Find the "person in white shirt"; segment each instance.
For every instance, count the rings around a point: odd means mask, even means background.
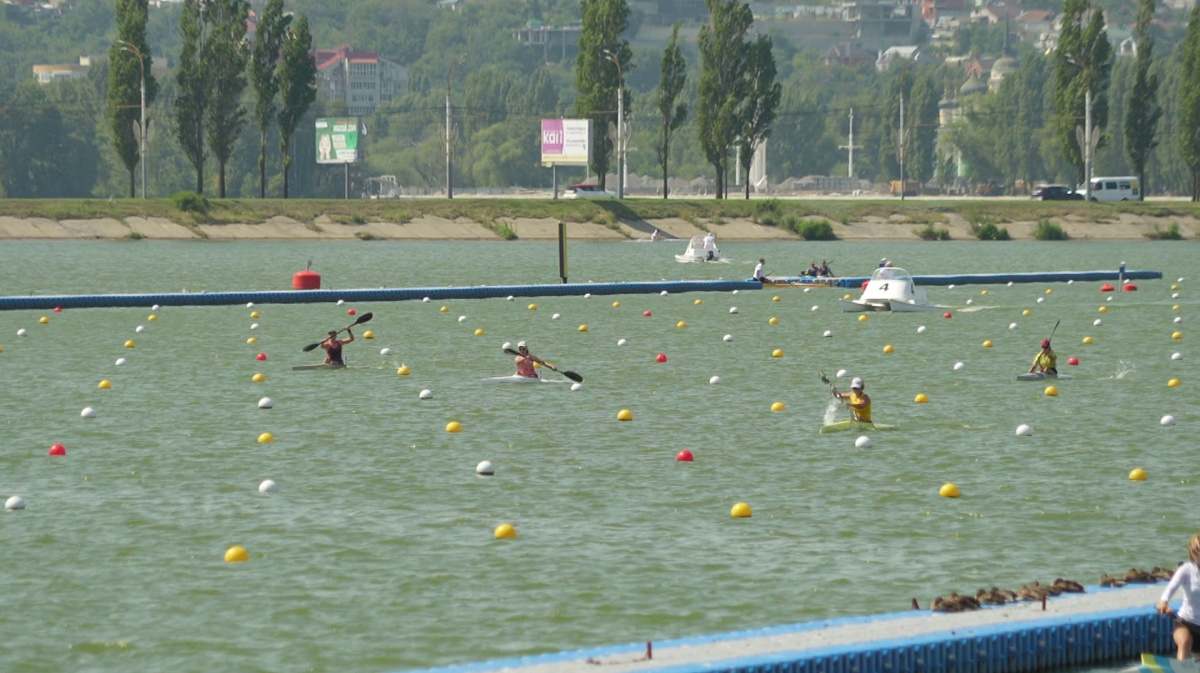
[[[1200,605],[1200,534],[1194,534],[1190,539],[1188,545],[1189,561],[1177,567],[1156,608],[1159,614],[1172,614],[1169,605],[1172,594],[1183,588],[1183,602],[1175,617],[1174,640],[1177,646],[1177,659],[1182,660],[1190,659],[1200,641],[1200,617],[1195,612]]]
[[[656,241],[660,239],[659,229],[655,229],[650,236],[650,240],[652,241]]]
[[[760,258],[754,270],[752,279],[761,283],[767,281],[764,271],[765,259]]]
[[[715,237],[712,232],[708,232],[705,236],[703,240],[703,249],[710,250],[715,249]]]

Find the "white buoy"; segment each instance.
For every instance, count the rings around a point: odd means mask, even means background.
[[[1072,280],[1074,279],[1069,279],[1067,282],[1068,285],[1072,285],[1074,281]]]
[[[947,285],[948,289],[954,289],[955,285],[953,284]]]
[[[926,327],[924,325],[917,327],[917,333],[920,334],[924,334],[926,331]]]
[[[494,475],[495,470],[494,466],[490,461],[484,460],[477,464],[475,471],[477,475],[488,476]]]
[[[668,291],[664,290],[662,292],[661,290],[660,296],[666,296],[668,295]]]
[[[514,301],[514,297],[513,295],[509,295],[506,299],[508,301]]]
[[[577,391],[582,389],[584,384],[580,383],[573,383],[571,386],[571,391]]]
[[[252,308],[254,307],[254,303],[253,302],[249,302],[246,304],[246,308]],[[156,306],[154,310],[158,309],[157,308],[157,306]]]
[[[251,330],[256,330],[259,328],[259,324],[257,323],[252,323],[250,327]]]
[[[1174,416],[1169,414],[1163,416],[1160,420],[1160,425],[1165,426],[1173,426],[1176,424],[1176,420]]]
[[[381,349],[380,354],[382,356],[387,356],[392,354],[392,350],[386,347]]]
[[[1181,283],[1184,282],[1184,278],[1183,277],[1179,277],[1177,280],[1177,283]]]
[[[715,385],[719,384],[723,381],[722,380],[720,376],[712,376],[709,381],[710,384]]]
[[[96,412],[93,408],[89,406],[82,409],[80,414],[82,418],[93,418],[96,416]]]
[[[513,350],[513,346],[512,346],[511,342],[504,342],[502,345],[502,350]]]
[[[626,339],[622,338],[623,339],[618,339],[617,344],[618,346],[622,346],[626,345],[627,341]]]
[[[823,337],[829,338],[833,336],[833,332],[830,330],[825,330],[823,333]]]
[[[1175,299],[1179,297],[1179,293],[1177,292],[1176,292],[1171,295],[1172,300],[1173,299]]]
[[[272,398],[268,397],[264,397],[259,400],[258,405],[258,409],[272,409],[274,405]]]
[[[582,297],[586,299],[591,297],[591,293],[585,293]]]
[[[1179,316],[1174,318],[1173,323],[1178,324],[1182,322],[1182,318],[1183,317]]]
[[[19,495],[15,495],[8,498],[5,505],[5,510],[21,510],[25,509],[26,505],[25,501]]]
[[[1108,296],[1106,299],[1106,301],[1110,302],[1114,299],[1113,298],[1112,296]]]
[[[1100,326],[1103,324],[1102,319],[1096,318],[1093,322],[1093,326]]]
[[[1007,282],[1007,286],[1010,287],[1014,285],[1014,282],[1010,280],[1010,281]]]
[[[1171,355],[1171,359],[1174,360],[1181,360],[1182,358],[1182,353],[1178,352],[1176,352]]]
[[[734,306],[729,308],[729,313],[731,314],[735,314],[739,313],[739,311],[738,307]]]
[[[1044,302],[1044,297],[1038,297],[1036,301],[1036,303],[1040,304]]]
[[[811,290],[811,288],[804,288],[803,291],[805,293],[809,293]]]
[[[728,342],[734,341],[732,335],[728,334],[727,334],[723,336],[723,341]]]
[[[1026,424],[1022,424],[1017,427],[1016,432],[1015,431],[1016,436],[1032,436],[1033,432],[1032,427]]]
[[[844,369],[839,369],[836,373],[835,377],[840,378],[844,378],[849,375],[848,370]]]
[[[344,300],[342,299],[338,299],[336,303],[339,307],[340,306],[344,304]]]
[[[458,322],[464,322],[467,320],[467,316],[463,315],[458,317]]]
[[[858,448],[868,448],[872,446],[873,442],[869,437],[864,435],[859,437],[855,440],[855,446]]]
[[[953,370],[956,371],[961,371],[965,368],[965,364],[962,362],[956,362],[953,366]]]
[[[17,336],[19,337],[23,337],[27,335],[27,331],[23,328],[19,328],[17,332]]]
[[[552,316],[552,320],[556,320],[560,319],[561,315],[558,313],[554,313]]]
[[[267,479],[259,484],[258,491],[261,493],[270,493],[278,491],[278,485],[272,479]]]
[[[740,291],[736,289],[732,291],[733,296],[734,295],[737,295],[739,292]]]
[[[115,362],[115,366],[122,366],[126,364],[126,359],[124,358],[118,358]]]
[[[423,297],[422,302],[424,303],[428,303],[431,301],[430,297],[426,296],[427,297]]]
[[[813,305],[810,310],[815,312],[815,311],[819,310],[819,305]]]
[[[160,307],[160,306],[156,304],[151,307],[151,310],[156,311],[158,311]]]
[[[426,389],[420,391],[419,395],[419,399],[424,400],[433,399],[433,394],[431,390]]]
[[[967,305],[972,305],[973,303],[973,299],[968,299],[966,302]]]
[[[142,333],[145,331],[145,327],[141,325],[138,325],[135,329],[136,334],[137,333]]]
[[[1013,330],[1017,330],[1019,326],[1018,327],[1018,323],[1014,322],[1009,324],[1008,329]]]

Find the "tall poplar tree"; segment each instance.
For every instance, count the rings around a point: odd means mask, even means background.
[[[202,61],[211,84],[211,91],[205,116],[205,129],[209,147],[218,165],[218,194],[221,199],[226,196],[226,167],[247,121],[247,110],[242,104],[242,96],[248,84],[246,72],[249,59],[249,49],[246,39],[249,4],[244,0],[207,0],[205,14],[211,29]]]
[[[746,52],[744,37],[753,23],[752,9],[736,0],[706,0],[709,11],[709,19],[700,29],[698,44],[701,60],[701,77],[699,82],[696,118],[700,145],[705,157],[715,170],[716,198],[726,198],[726,176],[729,150],[733,145],[742,129],[739,114],[742,99],[746,92]]]
[[[1085,154],[1076,138],[1076,127],[1083,128],[1085,121],[1085,94],[1090,91],[1092,102],[1092,125],[1100,129],[1099,147],[1105,143],[1103,133],[1108,121],[1108,92],[1113,56],[1104,26],[1103,13],[1099,5],[1093,6],[1089,0],[1064,0],[1060,35],[1055,54],[1056,65],[1054,98],[1056,113],[1055,134],[1063,154],[1069,163],[1076,167],[1079,179],[1078,184],[1084,184],[1089,177],[1084,175]]]
[[[686,120],[688,109],[686,101],[678,101],[686,84],[686,63],[678,42],[680,23],[676,22],[671,38],[663,54],[661,61],[661,77],[657,93],[657,104],[660,117],[660,127],[655,146],[658,163],[662,170],[662,197],[667,200],[669,191],[668,182],[671,139],[674,133]]]
[[[1139,200],[1144,200],[1147,188],[1146,177],[1146,165],[1151,154],[1158,144],[1156,137],[1158,124],[1163,110],[1156,100],[1159,83],[1157,73],[1151,73],[1153,41],[1150,30],[1155,8],[1155,0],[1140,0],[1134,32],[1136,43],[1136,58],[1134,83],[1128,99],[1124,128],[1125,151],[1132,167],[1139,177]]]
[[[202,60],[208,33],[205,22],[202,0],[184,0],[179,22],[182,41],[179,62],[176,71],[177,96],[174,102],[176,125],[176,137],[185,155],[195,170],[195,191],[199,194],[204,194],[204,166],[207,156],[204,140],[204,113],[207,106],[210,86]]]
[[[159,90],[151,71],[151,51],[146,42],[146,26],[148,18],[148,0],[116,0],[115,15],[117,38],[109,50],[108,115],[113,146],[129,174],[129,196],[135,196],[135,170],[140,162],[139,139],[133,128],[141,121],[141,82],[144,71],[146,91],[146,105],[148,110]],[[138,51],[143,59],[139,64]]]
[[[268,132],[277,112],[277,100],[279,89],[277,70],[284,36],[290,24],[292,17],[283,14],[284,0],[269,0],[258,23],[250,65],[252,82],[256,95],[254,114],[260,137],[258,164],[260,176],[260,198],[266,198],[266,160]]]
[[[1179,88],[1179,117],[1177,125],[1180,155],[1191,171],[1191,198],[1193,202],[1200,201],[1200,3],[1196,4],[1190,15],[1186,35],[1182,47],[1182,75]]]
[[[742,104],[738,112],[740,130],[737,141],[740,151],[739,157],[746,177],[744,196],[749,199],[751,186],[749,177],[756,147],[769,137],[782,94],[782,86],[776,82],[776,67],[772,52],[772,41],[770,37],[763,35],[744,46],[745,53],[744,87],[746,94],[742,99]]]
[[[316,64],[312,49],[312,37],[307,16],[301,15],[291,30],[287,31],[282,46],[282,54],[278,72],[281,104],[278,117],[283,176],[283,198],[289,198],[289,172],[292,162],[290,151],[292,139],[300,122],[307,113],[316,97]]]
[[[629,7],[626,0],[581,0],[582,24],[578,43],[579,52],[576,58],[576,87],[579,93],[575,103],[577,114],[591,119],[593,128],[591,168],[596,172],[600,186],[605,186],[610,154],[614,151],[615,144],[609,134],[609,127],[617,128],[618,88],[624,88],[623,76],[627,78],[632,67],[632,51],[627,40],[619,39],[628,27]],[[623,105],[626,120],[632,107],[631,97],[627,88],[623,93]],[[620,64],[614,63],[610,58],[615,58]]]
[[[910,151],[907,157],[907,177],[922,184],[932,179],[936,170],[936,142],[938,123],[939,88],[934,73],[926,71],[918,75],[915,80],[907,103],[906,122],[911,128],[905,132],[911,136]]]

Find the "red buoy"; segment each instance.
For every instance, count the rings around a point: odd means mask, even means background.
[[[646,311],[644,311],[643,316],[646,317],[650,317],[652,316],[652,312],[648,310]]]
[[[298,272],[293,275],[292,287],[296,290],[316,290],[321,288],[321,276],[317,273],[306,269],[306,270]]]
[[[947,312],[942,316],[947,319],[948,319],[952,318],[952,314],[951,312]]]
[[[665,353],[661,353],[656,356],[656,362],[663,363],[667,362],[667,357]]]
[[[869,283],[869,281],[863,281],[861,288],[861,289],[865,291]]]
[[[57,313],[61,313],[62,310],[61,307],[57,306],[52,310]]]
[[[259,352],[256,356],[256,360],[260,361],[264,361],[268,359],[265,353],[263,353]]]
[[[65,456],[66,452],[65,447],[59,443],[54,443],[50,448],[47,455],[54,456]]]
[[[1071,366],[1078,366],[1079,362],[1079,358],[1072,356],[1067,359],[1067,364]]]
[[[686,449],[679,451],[676,457],[677,462],[693,462],[694,458],[693,454],[689,450]]]
[[[1107,283],[1102,285],[1100,289],[1101,292],[1113,292],[1115,289],[1113,285]]]
[[[1123,291],[1127,292],[1138,291],[1137,285],[1131,282],[1128,282],[1123,285]]]
[[[356,314],[356,310],[353,308],[347,310],[347,314],[352,316]]]

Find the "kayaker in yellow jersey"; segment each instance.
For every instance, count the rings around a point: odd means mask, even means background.
[[[1042,340],[1040,352],[1036,355],[1030,368],[1029,373],[1039,372],[1048,374],[1057,375],[1056,363],[1057,359],[1055,352],[1051,348],[1051,343],[1049,339]]]
[[[835,396],[841,399],[848,400],[845,406],[851,410],[853,420],[859,422],[871,423],[871,402],[870,398],[864,391],[864,385],[861,378],[854,378],[851,384],[851,393],[839,393],[834,389]]]

